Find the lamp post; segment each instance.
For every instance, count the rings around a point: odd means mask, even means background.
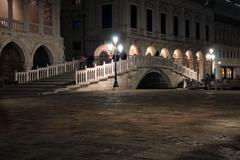
[[[115,64],[115,68],[114,81],[113,88],[119,87],[118,81],[117,78],[117,54],[118,56],[117,52],[119,51],[120,53],[120,55],[123,50],[123,45],[120,44],[118,45],[119,38],[116,36],[115,35],[112,39],[114,47],[113,48],[113,52]]]
[[[215,59],[215,55],[213,54],[214,50],[212,48],[211,50],[210,48],[209,53],[206,54],[206,59],[211,62],[211,69],[210,72],[212,76],[213,73],[213,62]]]

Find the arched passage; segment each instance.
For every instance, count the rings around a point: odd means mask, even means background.
[[[170,88],[170,82],[169,80],[162,71],[151,71],[147,73],[146,73],[140,81],[137,87],[137,89],[163,89]]]
[[[36,69],[38,67],[46,67],[47,65],[51,65],[53,63],[53,59],[52,55],[50,51],[47,47],[43,46],[41,46],[35,51],[33,59],[33,69]]]
[[[130,46],[128,55],[130,56],[134,56],[141,55],[141,52],[139,48],[136,44],[134,44]]]
[[[14,81],[14,76],[15,70],[18,71],[24,71],[24,67],[25,59],[23,52],[19,46],[15,43],[14,42],[10,42],[4,47],[0,55],[0,77],[9,81]]]
[[[100,45],[99,48],[98,46],[94,53],[94,57],[95,61],[98,65],[102,65],[104,61],[106,63],[107,63],[111,62],[113,47],[112,45],[108,44],[102,44],[104,45]]]
[[[197,68],[198,75],[198,79],[201,80],[204,78],[204,73],[203,58],[203,53],[200,51],[198,51],[196,55],[197,59],[197,63],[198,61],[197,65],[196,69]]]
[[[153,46],[149,46],[151,47],[148,47],[145,53],[146,56],[154,56],[155,55],[157,51],[156,50]]]
[[[193,54],[189,49],[185,54],[186,58],[185,61],[186,59],[186,66],[191,69],[194,69],[193,65],[194,61]]]
[[[168,59],[170,59],[170,53],[168,49],[166,48],[164,48],[161,50],[160,57]]]
[[[176,63],[178,63],[182,64],[182,53],[180,49],[176,49],[173,54],[173,58]]]

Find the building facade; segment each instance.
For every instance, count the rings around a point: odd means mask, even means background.
[[[1,0],[0,3],[0,75],[1,79],[5,79],[9,81],[13,81],[15,71],[24,71],[39,67],[44,67],[51,64],[62,63],[64,60],[64,49],[63,40],[60,36],[60,0]]]
[[[66,52],[66,56],[81,57],[95,56],[95,60],[109,62],[113,55],[112,49],[109,45],[112,36],[117,34],[120,38],[121,42],[124,46],[124,54],[128,56],[160,56],[163,58],[173,59],[176,63],[181,63],[198,72],[199,80],[205,78],[206,74],[214,74],[216,79],[239,79],[240,73],[240,34],[238,6],[224,0],[220,3],[213,0],[206,1],[188,0],[96,0],[81,0],[66,1],[62,0],[62,11],[61,15],[62,35],[65,39]],[[211,47],[216,59],[207,59],[206,56],[209,52]]]

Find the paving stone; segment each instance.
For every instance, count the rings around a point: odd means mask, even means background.
[[[42,96],[21,96],[17,98],[1,97],[0,106],[0,159],[7,160],[108,160],[220,160],[238,160],[240,151],[240,110],[239,91],[228,91],[216,92],[177,90],[129,90],[124,91],[88,92]]]

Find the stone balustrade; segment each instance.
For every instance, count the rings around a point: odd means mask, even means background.
[[[24,23],[23,22],[14,20],[13,23],[13,30],[17,32],[24,32],[25,31],[24,27]]]
[[[47,78],[53,76],[59,75],[63,73],[68,72],[74,71],[78,69],[80,65],[80,63],[78,60],[74,60],[70,62],[66,62],[62,64],[51,65],[43,68],[38,68],[33,70],[29,70],[24,72],[15,72],[15,81],[19,83],[20,84],[27,83],[33,81],[39,80],[40,79]]]
[[[5,30],[8,29],[8,19],[6,18],[0,17],[0,28],[1,30]]]
[[[9,26],[9,22],[8,18],[0,17],[0,30],[10,30],[11,28],[13,29],[10,31],[19,32],[25,33],[26,32],[37,34],[41,34],[40,31],[40,24],[34,23],[30,23],[28,29],[26,30],[24,22],[15,20],[13,20],[12,25],[12,27]],[[54,27],[53,26],[45,25],[43,27],[43,31],[45,35],[48,35],[52,36],[53,34]]]
[[[121,74],[135,70],[139,68],[160,68],[169,69],[176,73],[191,79],[197,80],[197,72],[194,71],[189,68],[186,67],[181,64],[176,63],[169,59],[165,59],[158,57],[142,56],[133,56],[135,57],[130,57],[126,60],[122,60],[120,59],[117,63],[117,74]],[[96,66],[92,68],[87,68],[87,67],[83,70],[76,71],[75,77],[75,81],[76,85],[84,85],[99,81],[103,79],[107,79],[112,77],[114,76],[115,66],[114,62],[112,60],[112,62],[108,64],[104,64],[100,66]]]

